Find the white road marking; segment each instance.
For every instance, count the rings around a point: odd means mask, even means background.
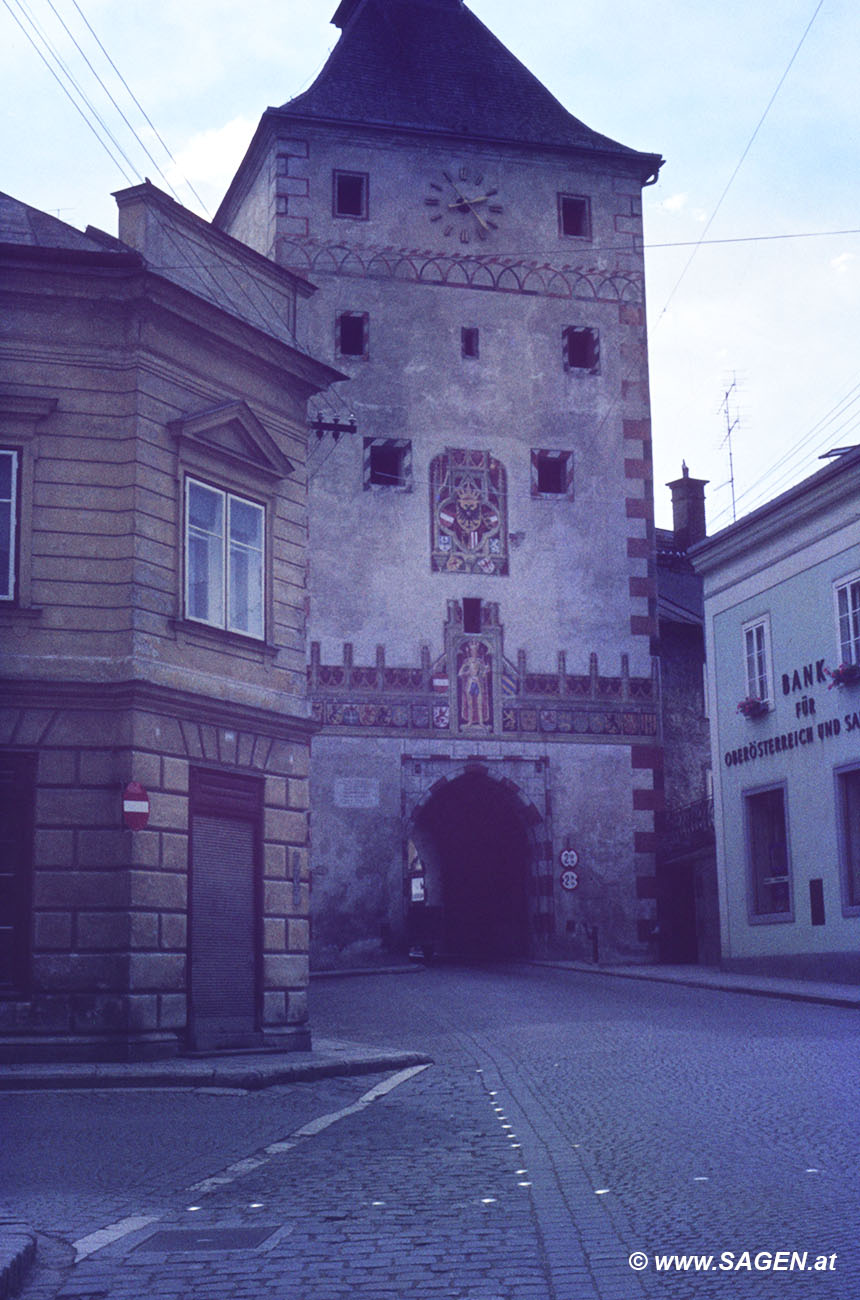
[[[399,1071],[372,1087],[354,1103],[337,1111],[328,1113],[310,1121],[281,1140],[267,1145],[260,1154],[235,1163],[217,1174],[190,1186],[187,1191],[199,1197],[230,1183],[236,1178],[266,1163],[271,1156],[287,1151],[330,1127],[350,1115],[358,1113],[400,1085],[428,1068],[425,1063]]]
[[[262,1152],[235,1162],[219,1173],[192,1185],[185,1190],[198,1198],[233,1182],[239,1177],[265,1165],[273,1155],[288,1151],[349,1115],[357,1113],[428,1067],[424,1065],[418,1065],[398,1072],[370,1089],[351,1105],[309,1122],[283,1140],[269,1144]],[[164,1217],[160,1214],[130,1216],[73,1242],[76,1263],[113,1242]]]
[[[158,1220],[161,1215],[136,1215],[130,1216],[104,1228],[88,1235],[72,1243],[75,1253],[75,1264],[96,1251],[125,1236]]]

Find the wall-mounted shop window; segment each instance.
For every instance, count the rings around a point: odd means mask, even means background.
[[[363,484],[365,491],[376,487],[411,490],[412,482],[412,448],[411,441],[407,439],[379,438],[365,438],[363,446]]]
[[[750,919],[792,919],[792,907],[785,795],[784,786],[772,787],[744,795],[750,910]]]
[[[18,490],[20,453],[15,449],[2,448],[0,452],[0,601],[13,601],[16,596],[18,517]]]
[[[333,216],[366,219],[368,214],[368,177],[366,173],[335,170],[333,174]]]
[[[568,194],[558,193],[558,212],[559,234],[564,237],[572,237],[584,239],[591,239],[591,225],[590,202],[588,198]]]
[[[366,358],[368,354],[369,320],[368,313],[345,312],[338,316],[336,322],[336,350],[339,357]]]
[[[837,633],[839,649],[839,663],[860,665],[860,574],[836,585],[835,589],[837,616]]]
[[[772,703],[771,682],[772,681],[769,619],[761,618],[744,625],[743,633],[744,677],[747,697],[757,699],[767,704]]]
[[[860,917],[860,765],[836,773],[843,889],[843,909],[846,914]]]
[[[260,639],[264,638],[265,542],[265,508],[261,504],[189,477],[186,482],[185,545],[185,615],[188,619]]]
[[[532,448],[531,453],[531,497],[573,499],[573,452],[566,451]]]
[[[600,356],[598,330],[588,327],[571,327],[564,328],[562,335],[563,355],[563,363],[566,370],[595,374],[599,372]]]
[[[461,357],[469,359],[479,359],[479,330],[475,327],[463,327],[461,330]]]

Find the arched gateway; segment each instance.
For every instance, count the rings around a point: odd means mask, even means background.
[[[471,763],[459,771],[434,782],[415,807],[408,822],[407,897],[411,899],[409,925],[414,943],[432,946],[437,954],[462,960],[502,960],[528,956],[542,927],[539,884],[544,853],[543,821],[538,811],[513,781],[493,775],[491,767]]]

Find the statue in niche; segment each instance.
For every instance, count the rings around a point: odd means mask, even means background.
[[[492,679],[491,674],[492,662],[489,648],[483,641],[469,640],[462,644],[457,655],[458,714],[461,728],[486,728],[492,725]]]

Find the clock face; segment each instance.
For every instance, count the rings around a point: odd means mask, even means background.
[[[427,196],[424,201],[430,221],[444,237],[468,244],[473,241],[484,241],[497,230],[503,207],[497,200],[498,188],[488,184],[482,172],[465,166],[443,170],[438,179],[430,180]]]

